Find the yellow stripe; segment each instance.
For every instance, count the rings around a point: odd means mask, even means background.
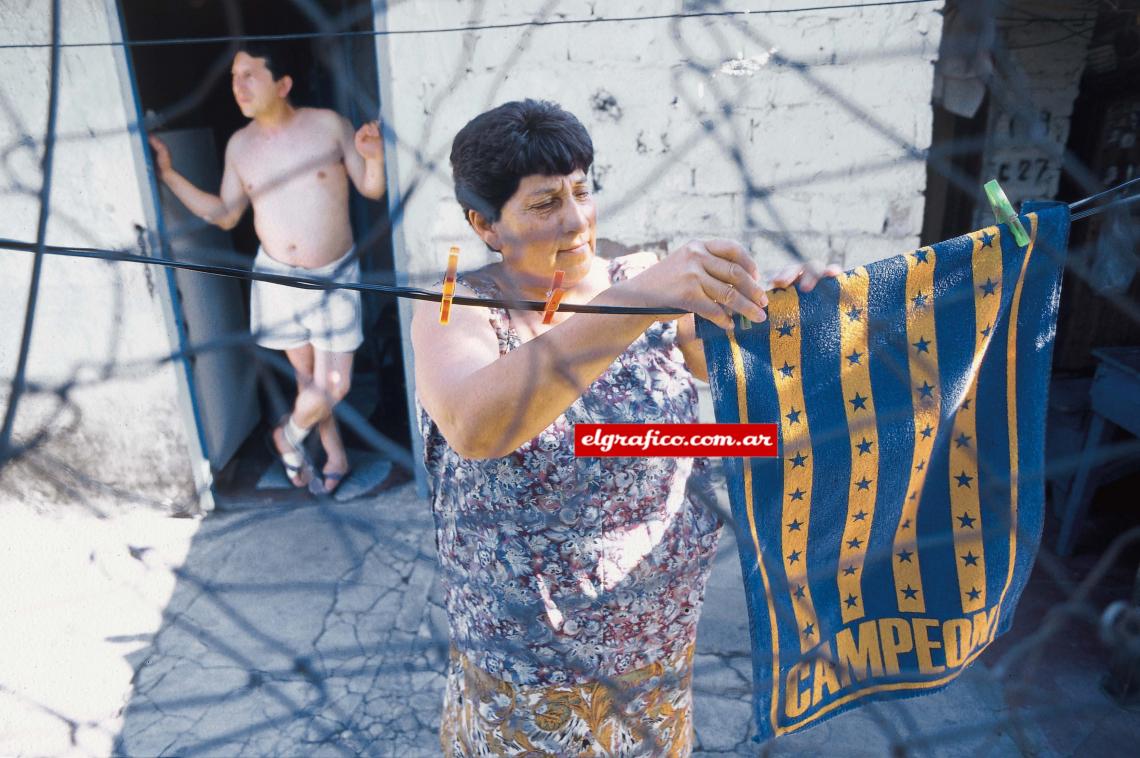
[[[897,526],[890,558],[896,587],[896,599],[900,612],[921,613],[925,611],[925,596],[923,591],[916,534],[918,509],[939,424],[941,391],[939,379],[933,298],[933,282],[936,256],[932,248],[926,247],[904,257],[908,267],[906,287],[906,312],[907,350],[912,404],[914,411],[914,445],[908,485],[905,492],[900,520]]]
[[[778,715],[777,707],[779,692],[779,649],[778,628],[772,594],[768,577],[762,560],[754,509],[754,504],[751,459],[742,458],[743,484],[746,512],[757,559],[757,567],[760,572],[768,607],[768,614],[771,630],[772,657],[774,668],[770,719],[775,725]],[[749,415],[747,399],[747,379],[741,351],[733,333],[728,331],[727,335],[734,366],[738,404],[738,422],[748,423]]]
[[[802,367],[798,295],[794,288],[773,291],[769,297],[770,341],[771,361],[780,407],[780,421],[784,454],[798,450],[811,450],[809,421],[806,413],[800,371]],[[811,511],[813,459],[809,456],[802,467],[785,466],[781,529],[781,558],[788,580],[801,650],[806,651],[815,646],[821,638],[808,580],[807,561],[808,529]],[[794,376],[787,376],[777,368],[792,364],[797,368]]]
[[[851,692],[835,700],[808,716],[788,726],[777,726],[775,720],[775,708],[773,708],[773,723],[776,736],[794,732],[806,727],[830,713],[855,700],[882,692],[919,690],[939,687],[955,679],[984,652],[992,641],[1000,625],[1001,606],[1012,583],[1016,553],[1017,518],[1017,491],[1018,453],[1016,415],[1016,332],[1020,301],[1025,275],[1035,242],[1038,226],[1037,214],[1029,214],[1030,230],[1030,240],[1016,285],[1012,302],[1007,343],[1007,403],[1009,407],[1010,468],[1011,472],[1011,518],[1009,540],[1009,563],[1005,584],[990,626],[989,639],[971,652],[956,669],[937,679],[923,682],[901,682],[873,685]]]
[[[863,617],[864,613],[862,582],[863,570],[874,514],[877,491],[878,467],[878,441],[869,370],[868,315],[868,275],[864,267],[840,278],[839,315],[841,346],[840,375],[851,448],[851,470],[847,513],[841,542],[837,579],[842,619],[845,624]]]
[[[1014,291],[1007,336],[1007,363],[1006,396],[1008,415],[1010,470],[1010,514],[1009,537],[1009,560],[1006,580],[1000,597],[995,621],[990,636],[991,642],[996,634],[1001,615],[1001,608],[1012,582],[1016,557],[1018,520],[1018,466],[1019,450],[1017,420],[1016,362],[1017,328],[1021,296],[1027,268],[1034,248],[1038,226],[1038,216],[1034,213],[1027,216],[1030,223],[1030,239]]]
[[[974,612],[985,608],[987,600],[984,544],[979,495],[980,482],[977,464],[977,448],[976,399],[979,368],[989,346],[999,310],[1001,295],[1002,266],[1000,230],[994,226],[970,235],[973,242],[972,263],[973,296],[975,316],[975,346],[970,369],[968,389],[954,416],[949,455],[949,483],[952,531],[960,601],[964,612]]]
[[[856,699],[881,692],[935,688],[955,679],[988,647],[988,642],[975,649],[956,669],[946,675],[937,679],[921,682],[897,682],[870,686],[850,693],[830,703],[803,719],[787,726],[778,726],[773,722],[775,735],[777,736],[797,731],[838,708]],[[996,620],[993,625],[996,630]]]

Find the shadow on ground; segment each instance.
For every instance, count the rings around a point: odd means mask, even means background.
[[[446,650],[446,627],[435,586],[434,540],[429,510],[408,485],[379,497],[347,503],[309,501],[210,515],[196,535],[154,644],[131,657],[136,675],[116,753],[130,755],[431,755],[438,752],[437,734]]]
[[[136,674],[115,753],[127,755],[331,755],[438,756],[437,738],[447,649],[446,621],[435,576],[434,537],[428,505],[406,485],[374,497],[346,503],[305,500],[256,504],[207,517],[196,535],[153,644],[129,657]],[[762,747],[752,741],[750,651],[739,564],[731,533],[725,531],[710,582],[700,628],[694,685],[697,755],[880,755],[965,756],[1127,754],[1140,740],[1140,718],[1108,699],[1098,687],[1108,660],[1088,622],[1072,621],[1029,670],[996,668],[1012,648],[1035,631],[1063,597],[1054,581],[1038,572],[1027,589],[1012,630],[956,682],[937,694],[863,707]],[[1126,596],[1130,571],[1104,586],[1105,598]]]

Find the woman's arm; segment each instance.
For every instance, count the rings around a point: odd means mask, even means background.
[[[492,458],[506,455],[540,432],[569,407],[610,364],[658,318],[646,315],[577,314],[500,358],[496,337],[482,307],[453,306],[450,325],[438,324],[438,305],[420,302],[416,308],[412,329],[417,389],[421,402],[453,449],[469,458]],[[732,324],[722,305],[758,321],[764,318],[761,306],[767,302],[756,280],[756,266],[736,243],[713,241],[686,245],[636,277],[614,285],[593,299],[590,304],[681,308],[701,314],[727,328]]]
[[[693,376],[705,382],[709,382],[707,364],[702,341],[697,335],[696,330],[695,317],[690,314],[678,319],[678,325],[677,344],[682,353],[687,368]]]
[[[505,456],[550,424],[655,320],[653,316],[622,316],[578,314],[500,358],[496,336],[489,324],[483,307],[453,306],[449,325],[438,324],[438,305],[420,302],[416,306],[412,329],[417,391],[424,407],[454,449],[468,458],[491,458]],[[597,304],[623,304],[608,291],[590,302]]]

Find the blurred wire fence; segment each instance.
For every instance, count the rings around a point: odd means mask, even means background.
[[[19,125],[20,136],[0,150],[5,159],[30,150],[40,157],[42,185],[7,190],[39,199],[34,240],[0,239],[1,255],[33,256],[23,323],[7,325],[21,334],[14,365],[5,369],[10,387],[0,430],[0,473],[43,480],[80,508],[94,494],[167,512],[194,512],[199,493],[186,493],[184,502],[158,501],[70,465],[51,445],[81,428],[85,417],[74,397],[85,388],[214,351],[239,349],[267,377],[266,392],[281,394],[279,378],[293,379],[289,362],[254,348],[256,335],[244,333],[186,345],[155,360],[110,360],[50,384],[27,379],[33,349],[48,351],[46,343],[32,344],[44,260],[57,255],[102,259],[118,266],[167,266],[207,275],[250,279],[249,258],[226,249],[197,249],[193,262],[142,249],[130,238],[117,248],[49,246],[47,228],[53,212],[68,216],[69,226],[82,230],[86,221],[52,205],[54,160],[60,143],[98,140],[106,132],[59,133],[61,52],[69,46],[116,44],[127,47],[221,45],[216,65],[198,75],[200,85],[171,106],[127,127],[139,139],[197,109],[213,91],[225,90],[230,61],[243,41],[314,42],[336,37],[368,41],[394,34],[451,34],[458,40],[481,30],[515,30],[517,47],[498,77],[507,78],[538,28],[557,26],[621,23],[667,25],[678,52],[674,71],[678,107],[688,109],[697,128],[630,192],[607,202],[607,212],[636,205],[643,189],[665,173],[667,163],[700,146],[715,145],[737,174],[725,183],[746,188],[745,220],[751,232],[801,260],[807,255],[772,199],[834,177],[816,169],[774,183],[757,174],[745,159],[749,145],[732,116],[738,96],[723,85],[734,72],[702,62],[711,37],[737,69],[763,65],[790,69],[815,93],[896,146],[899,157],[836,173],[884,172],[899,164],[920,162],[943,188],[940,198],[979,197],[981,161],[990,133],[944,134],[925,149],[862,104],[858,89],[842,89],[817,75],[819,65],[778,53],[781,40],[758,34],[754,14],[833,15],[844,9],[931,3],[927,0],[820,5],[788,3],[750,12],[715,2],[682,2],[674,13],[626,13],[580,19],[548,0],[532,20],[388,31],[372,30],[373,9],[365,2],[335,13],[318,0],[288,0],[309,22],[312,30],[278,35],[252,34],[239,2],[222,2],[229,27],[223,35],[104,43],[62,40],[59,21],[69,5],[52,0],[50,42],[0,44],[0,49],[48,49],[51,57],[45,129]],[[175,572],[186,598],[177,598],[135,679],[153,676],[166,639],[181,634],[195,638],[216,657],[228,659],[217,675],[231,684],[231,695],[189,693],[174,702],[139,698],[127,707],[127,718],[158,722],[161,714],[192,711],[196,703],[219,704],[257,686],[275,703],[245,726],[207,741],[170,744],[180,754],[237,754],[257,736],[277,732],[297,741],[278,745],[281,752],[376,753],[380,739],[362,704],[342,707],[339,689],[361,668],[391,666],[410,676],[422,671],[442,672],[447,663],[446,622],[407,611],[391,635],[369,634],[370,612],[401,613],[399,606],[386,607],[383,590],[352,614],[357,630],[334,630],[327,615],[313,634],[338,641],[323,647],[318,661],[248,615],[244,606],[270,592],[278,603],[295,592],[351,593],[356,572],[337,577],[311,577],[295,586],[221,583],[197,575],[193,561]],[[944,9],[945,23],[965,24],[972,33],[943,34],[939,59],[960,61],[963,80],[975,79],[1011,119],[1010,128],[1045,156],[1061,151],[1060,198],[1074,203],[1074,229],[1097,213],[1096,234],[1081,235],[1086,250],[1096,250],[1102,235],[1111,233],[1117,266],[1109,275],[1095,255],[1075,249],[1065,274],[1065,290],[1084,284],[1136,335],[1140,334],[1140,306],[1133,295],[1139,234],[1136,179],[1131,175],[1106,176],[1034,125],[1041,120],[1015,53],[1076,38],[1097,40],[1097,14],[1139,13],[1134,3],[1075,2],[1033,11],[1027,3],[949,2]],[[1125,560],[1135,560],[1140,529],[1123,529],[1081,575],[1043,544],[1037,570],[1062,590],[1036,629],[975,668],[1005,697],[1004,710],[989,723],[972,725],[970,739],[1009,733],[1023,753],[1033,751],[1023,729],[1046,722],[1084,723],[1114,712],[1111,704],[1066,707],[1054,693],[1036,693],[1034,674],[1061,634],[1100,635],[1111,663],[1108,681],[1119,702],[1135,702],[1140,685],[1140,598],[1122,594],[1106,607],[1100,583]],[[417,533],[390,512],[370,520],[336,508],[319,512],[317,525],[358,565],[375,560],[379,574],[427,599],[431,587],[422,576],[434,564],[427,507],[415,501]],[[897,703],[867,708],[894,755],[920,755],[959,743],[962,729],[914,722]],[[392,296],[437,300],[442,272],[415,274],[373,271],[357,289]],[[415,465],[411,452],[373,427],[365,416],[342,402],[336,416],[363,444],[408,470]],[[382,125],[389,152],[414,156],[417,175],[448,178],[438,156],[423,155],[417,137]],[[303,506],[291,499],[272,510],[244,513],[208,533],[214,542],[228,533],[270,529],[277,515]],[[392,236],[421,180],[406,182],[397,204],[357,244],[365,252]],[[319,64],[358,113],[376,117],[376,96],[343,79],[340,65],[329,56]],[[1140,460],[1134,437],[1106,440],[1096,453],[1099,464]],[[1050,476],[1065,485],[1080,466],[1081,449],[1049,456]],[[211,604],[222,628],[199,629],[186,609],[191,602]],[[720,107],[711,112],[690,98],[682,80],[694,77]],[[847,59],[845,65],[911,56],[915,50],[878,50]],[[769,51],[763,61],[735,54],[729,33]],[[48,408],[33,427],[16,423],[29,401]],[[693,494],[728,523],[732,518],[713,491]],[[440,92],[462,89],[466,72],[461,65]],[[54,713],[74,736],[84,725],[67,715]],[[166,230],[172,239],[198,231],[194,223]],[[471,2],[470,19],[482,18],[490,3]],[[237,637],[265,652],[265,661],[252,658]],[[335,282],[289,282],[332,292]],[[471,116],[493,104],[494,85],[486,102],[471,103]],[[567,649],[554,660],[573,669],[576,657]],[[629,697],[618,682],[610,682],[615,702]],[[740,749],[779,753],[780,743]],[[1135,141],[1140,125],[1133,120],[1123,134]],[[1132,55],[1126,38],[1112,54]],[[170,663],[160,676],[177,677],[180,669]],[[535,96],[558,100],[557,86]],[[422,718],[407,727],[408,735],[423,727]],[[194,548],[212,556],[209,543]],[[636,713],[626,727],[638,731]],[[368,656],[382,649],[381,664]],[[543,308],[539,302],[514,307]]]

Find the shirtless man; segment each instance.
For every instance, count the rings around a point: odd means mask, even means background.
[[[348,179],[367,198],[379,199],[385,191],[382,143],[377,122],[367,123],[354,133],[350,123],[331,110],[294,107],[287,98],[294,81],[267,50],[249,48],[236,54],[232,64],[232,90],[240,111],[252,122],[234,133],[227,144],[220,192],[217,196],[199,189],[172,168],[169,151],[159,139],[150,137],[160,178],[195,215],[224,229],[233,229],[249,205],[253,205],[255,230],[261,245],[254,263],[254,271],[357,282],[359,275],[348,211]],[[251,327],[260,345],[285,352],[296,373],[298,393],[291,415],[272,430],[271,444],[295,487],[309,486],[315,493],[331,493],[348,473],[348,459],[331,410],[349,390],[353,353],[362,341],[360,293],[352,290],[313,291],[254,281],[251,294]],[[315,426],[328,458],[319,477],[305,464],[301,444]]]

